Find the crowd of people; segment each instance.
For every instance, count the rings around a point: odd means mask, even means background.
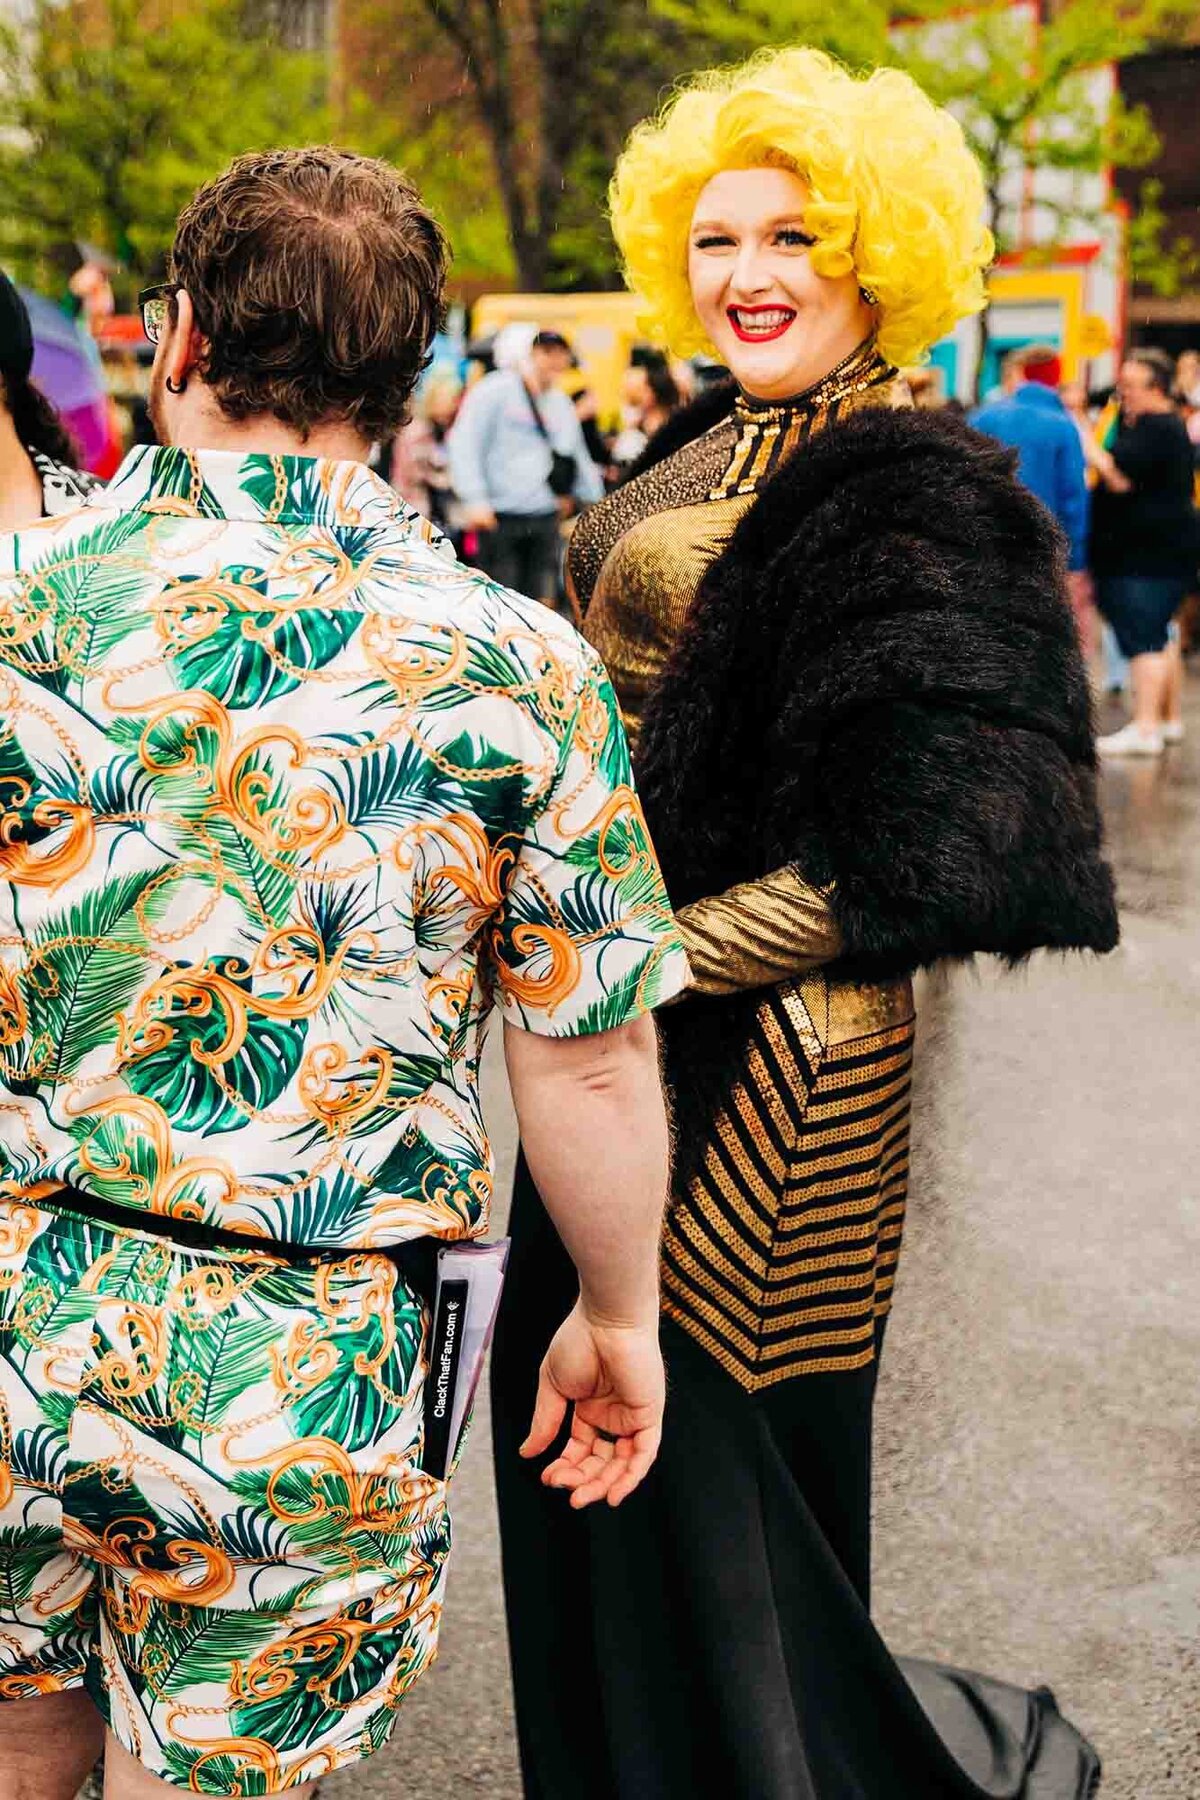
[[[492,340],[473,346],[464,380],[456,370],[435,370],[420,390],[412,419],[379,455],[379,465],[398,492],[442,529],[468,561],[484,568],[493,578],[555,606],[564,605],[565,544],[580,512],[619,484],[659,429],[695,390],[697,373],[689,362],[672,366],[663,353],[636,347],[623,379],[619,419],[602,419],[598,403],[569,341],[558,331],[520,324],[502,329]]]
[[[1200,467],[1200,352],[1186,351],[1174,360],[1152,347],[1134,346],[1123,360],[1115,387],[1093,393],[1079,380],[1063,380],[1063,355],[1055,345],[1032,342],[1006,354],[998,392],[971,412],[943,396],[935,373],[915,367],[905,373],[916,406],[955,412],[1017,451],[1020,478],[1057,519],[1067,543],[1069,598],[1088,665],[1102,652],[1102,688],[1133,700],[1130,723],[1097,739],[1103,757],[1156,757],[1184,735],[1181,709],[1183,657],[1193,646],[1195,596],[1200,588],[1200,535],[1194,507]],[[390,446],[390,481],[408,500],[450,535],[461,553],[503,582],[559,607],[566,603],[567,544],[583,510],[627,479],[658,432],[704,386],[729,377],[719,363],[676,360],[647,347],[636,348],[623,380],[620,419],[600,424],[596,401],[564,336],[529,325],[501,334],[499,370],[491,344],[474,361],[467,383],[440,371],[421,389],[415,416]],[[544,464],[543,425],[555,456],[575,472],[568,492],[557,490],[552,475],[523,484],[513,471]],[[548,397],[534,406],[520,398],[522,391]]]
[[[1031,344],[1011,353],[1005,361],[1002,396],[974,412],[974,424],[1017,450],[1019,475],[1058,521],[1068,545],[1068,587],[1085,656],[1095,651],[1097,617],[1104,630],[1105,686],[1115,693],[1132,690],[1132,717],[1125,726],[1098,739],[1097,750],[1103,757],[1158,757],[1185,734],[1181,710],[1184,648],[1190,648],[1185,604],[1200,588],[1200,541],[1195,502],[1200,451],[1200,358],[1187,351],[1176,361],[1154,347],[1132,347],[1121,363],[1115,390],[1092,397],[1082,383],[1061,380],[1061,358],[1054,346]]]
[[[431,1404],[454,1359],[433,1349],[437,1255],[486,1232],[494,1171],[477,1081],[485,1028],[498,1012],[521,1141],[494,1364],[494,1445],[522,1771],[529,1796],[659,1800],[717,1791],[731,1800],[984,1800],[997,1791],[1091,1800],[1099,1759],[1048,1692],[892,1655],[870,1621],[871,1423],[907,1197],[916,970],[989,952],[1011,964],[1042,947],[1108,952],[1119,934],[1096,797],[1085,631],[1091,591],[1130,662],[1142,755],[1178,730],[1168,632],[1191,575],[1191,439],[1163,359],[1137,349],[1097,420],[1039,347],[1016,358],[976,424],[914,403],[903,371],[986,300],[982,178],[956,122],[895,70],[857,77],[804,48],[691,82],[631,136],[613,178],[613,231],[672,361],[640,353],[628,372],[621,429],[602,434],[560,333],[521,327],[471,385],[421,378],[443,309],[448,246],[412,185],[387,164],[326,147],[245,155],[180,215],[167,279],[142,293],[156,443],[134,446],[109,485],[63,495],[62,443],[29,386],[27,326],[16,291],[0,292],[0,479],[0,1048],[0,1787],[69,1800],[103,1747],[109,1800],[186,1792],[297,1794],[380,1748],[436,1651],[449,1542],[447,1474],[430,1456]],[[567,583],[584,636],[556,610],[563,526],[570,519]],[[682,391],[698,355],[727,377]]]

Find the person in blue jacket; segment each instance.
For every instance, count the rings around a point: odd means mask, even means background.
[[[970,416],[975,428],[1017,450],[1019,478],[1056,518],[1068,542],[1069,591],[1086,650],[1089,646],[1085,621],[1090,615],[1087,551],[1089,500],[1085,459],[1078,428],[1057,392],[1062,373],[1060,354],[1053,346],[1034,343],[1011,352],[1003,364],[1002,396],[979,407]]]

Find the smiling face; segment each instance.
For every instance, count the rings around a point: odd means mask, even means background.
[[[784,400],[812,386],[854,350],[873,330],[873,315],[862,299],[854,272],[831,278],[815,273],[808,254],[814,239],[804,230],[803,215],[809,196],[804,180],[790,170],[767,166],[722,172],[711,179],[696,200],[689,239],[688,277],[698,319],[717,352],[748,395],[765,400]]]

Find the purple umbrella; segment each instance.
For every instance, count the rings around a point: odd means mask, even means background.
[[[103,459],[109,442],[108,403],[98,350],[89,335],[50,301],[25,288],[20,290],[31,319],[35,349],[32,374],[38,385],[56,407],[78,446],[84,468],[94,468]]]

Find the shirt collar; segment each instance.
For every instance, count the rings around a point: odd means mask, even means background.
[[[1038,407],[1048,410],[1065,411],[1065,406],[1060,397],[1055,391],[1044,384],[1033,382],[1024,382],[1015,390],[1014,397],[1020,404]]]
[[[182,517],[220,518],[245,522],[358,527],[403,522],[410,514],[403,501],[379,476],[357,461],[237,451],[138,445],[130,452],[105,490],[95,495],[92,503],[127,512],[136,510]]]

